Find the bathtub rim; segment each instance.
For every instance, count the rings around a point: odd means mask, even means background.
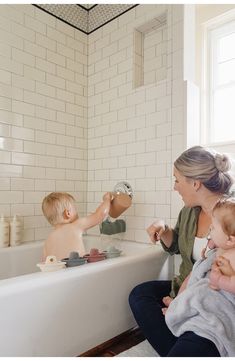
[[[156,244],[156,245],[139,242],[130,241],[123,241],[128,243],[129,245],[133,246],[137,245],[137,247],[143,248],[143,252],[126,256],[124,252],[120,257],[108,259],[98,262],[90,263],[75,267],[71,267],[59,270],[55,272],[41,272],[38,268],[38,272],[31,273],[8,278],[0,280],[0,295],[4,288],[11,288],[13,284],[16,288],[21,287],[24,282],[24,285],[30,284],[30,286],[35,286],[36,282],[38,286],[41,284],[57,282],[68,277],[73,278],[79,278],[91,274],[97,270],[103,270],[107,269],[114,267],[118,267],[120,264],[133,263],[144,258],[145,257],[156,258],[162,257],[167,258],[168,254],[164,251],[160,244]],[[36,241],[38,246],[42,245],[43,241]]]

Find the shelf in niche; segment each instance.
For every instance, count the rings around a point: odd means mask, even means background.
[[[155,83],[156,83],[167,78],[167,15],[165,11],[164,13],[143,24],[134,30],[134,54],[133,77],[133,84],[134,88]]]

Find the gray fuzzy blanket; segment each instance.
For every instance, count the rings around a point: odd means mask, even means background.
[[[166,323],[173,334],[178,337],[187,331],[191,331],[202,337],[209,339],[215,344],[219,352],[222,357],[229,356],[235,356],[235,295],[222,290],[217,291],[210,288],[208,282],[208,277],[211,265],[215,257],[215,250],[210,250],[205,260],[201,259],[196,262],[193,268],[192,274],[189,280],[186,290],[176,297],[169,307],[166,314]]]

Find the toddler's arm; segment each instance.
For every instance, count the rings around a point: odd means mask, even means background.
[[[99,206],[94,213],[91,214],[86,217],[81,218],[78,220],[79,228],[80,228],[84,231],[90,228],[99,224],[108,216],[110,208],[110,204],[113,198],[112,193],[108,192],[103,196],[103,201]]]

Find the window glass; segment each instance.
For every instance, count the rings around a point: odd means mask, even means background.
[[[235,46],[232,46],[230,45],[233,44],[235,45],[235,33],[233,33],[223,37],[219,40],[219,54],[218,61],[221,62],[222,62],[235,58]]]
[[[211,124],[211,134],[213,142],[223,142],[233,140],[235,140],[235,108],[234,104],[235,100],[235,87],[229,88],[219,89],[215,91],[213,99],[214,103],[213,106],[214,114],[212,115],[213,121]]]
[[[208,28],[208,33],[207,51],[208,57],[205,63],[206,71],[206,88],[204,105],[205,109],[204,113],[206,117],[203,124],[205,137],[205,143],[209,144],[225,142],[235,142],[235,21],[227,21],[229,22]]]
[[[235,81],[235,57],[234,59],[222,63],[218,65],[218,72],[217,77],[218,85],[221,85],[229,83],[233,81]]]

